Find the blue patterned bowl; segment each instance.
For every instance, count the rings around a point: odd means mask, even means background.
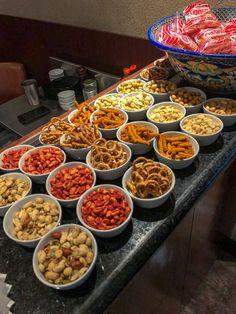
[[[162,25],[166,24],[170,24],[174,16],[170,16],[165,18],[164,18],[151,26],[148,31],[148,36],[153,45],[167,52],[171,64],[177,73],[180,73],[183,78],[190,82],[191,85],[194,85],[204,90],[220,93],[228,94],[236,93],[236,54],[207,54],[185,50],[167,46],[159,42],[156,35],[159,31]],[[214,13],[220,21],[225,22],[236,18],[236,8],[221,8],[219,9],[213,9]],[[179,15],[182,19],[183,16]]]

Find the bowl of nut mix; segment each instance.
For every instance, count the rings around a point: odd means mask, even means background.
[[[126,80],[122,82],[118,85],[116,89],[117,93],[124,94],[132,93],[133,92],[139,92],[143,90],[143,87],[145,83],[146,82],[140,79],[129,79],[131,80]]]
[[[203,104],[203,103],[207,98],[206,94],[201,90],[197,88],[191,87],[182,87],[175,90],[175,91],[170,94],[170,100],[173,102],[178,103],[182,105],[186,108],[186,113],[187,115],[196,113],[201,111]]]
[[[168,101],[170,93],[172,93],[177,87],[175,83],[171,81],[167,80],[152,80],[144,84],[143,90],[151,94],[156,102]]]
[[[32,188],[32,183],[29,177],[23,174],[19,173],[9,173],[0,176],[0,217],[3,217],[10,207],[16,202],[23,198],[29,194],[31,194]]]
[[[200,114],[194,114],[187,116],[181,120],[180,125],[181,130],[185,133],[189,134],[190,135],[197,140],[200,146],[207,146],[215,142],[219,136],[223,128],[223,122],[218,118],[212,115],[208,114],[198,113]]]
[[[223,122],[224,126],[229,126],[233,125],[236,121],[236,101],[232,99],[224,98],[211,98],[204,102],[203,107],[203,109],[205,113],[213,115],[217,117]]]
[[[19,201],[11,206],[4,218],[3,225],[4,230],[7,236],[14,241],[23,246],[32,248],[36,247],[36,246],[40,239],[46,235],[50,231],[54,229],[61,221],[62,211],[59,202],[55,199],[48,195],[40,194],[32,194]]]

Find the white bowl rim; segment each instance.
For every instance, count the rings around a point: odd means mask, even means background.
[[[119,92],[119,88],[121,84],[122,85],[124,83],[132,81],[137,81],[138,80],[142,82],[144,87],[145,83],[147,82],[145,81],[144,80],[137,77],[138,78],[134,78],[126,80],[125,80],[119,83],[119,84],[116,88],[117,93],[124,95],[127,93],[123,93]],[[143,90],[143,87],[142,88]]]
[[[154,161],[154,162],[163,166],[167,167],[169,171],[170,171],[172,176],[172,180],[170,188],[165,193],[160,196],[152,198],[144,199],[146,198],[140,198],[135,196],[126,188],[124,180],[125,176],[127,176],[127,172],[128,173],[132,171],[132,166],[126,170],[126,171],[122,179],[122,186],[124,190],[128,192],[131,196],[133,198],[137,200],[147,201],[156,201],[164,197],[170,193],[171,193],[175,185],[176,178],[174,173],[170,167],[158,161]]]
[[[25,196],[21,198],[17,201],[9,204],[3,205],[5,206],[0,206],[0,210],[6,208],[6,207],[10,207],[19,201],[23,199],[25,199],[25,197],[29,196],[28,194],[32,188],[32,182],[30,178],[30,177],[23,173],[17,172],[8,172],[10,173],[5,173],[0,175],[0,178],[7,176],[22,175],[25,179],[29,181],[29,188],[28,188],[26,196]]]
[[[229,100],[234,102],[236,107],[236,100],[228,98],[222,97],[213,97],[215,98],[210,98],[206,100],[203,102],[203,106],[204,110],[206,110],[208,114],[215,115],[216,117],[220,117],[225,118],[232,117],[236,116],[236,113],[234,114],[229,115],[225,114],[226,115],[215,113],[206,109],[205,105],[210,101]]]
[[[153,106],[154,102],[154,97],[149,93],[145,91],[141,91],[137,92],[133,92],[125,94],[121,94],[123,95],[120,101],[120,109],[128,113],[141,113],[146,111],[151,107]],[[147,96],[151,97],[151,101],[150,103],[145,109],[137,110],[134,111],[125,109],[121,106],[122,100],[133,95],[133,96],[138,94],[142,94],[140,93],[144,94],[142,93],[149,95]]]
[[[19,168],[22,173],[28,176],[33,177],[47,176],[53,171],[47,172],[49,173],[38,174],[34,174],[28,173],[23,170],[21,165],[30,152],[37,150],[39,150],[43,148],[52,148],[57,149],[61,151],[64,157],[63,161],[62,162],[58,167],[64,164],[66,160],[66,155],[64,151],[61,148],[54,145],[41,145],[43,146],[38,146],[28,151],[24,154],[22,156],[19,161]],[[55,170],[57,168],[56,166]]]
[[[217,117],[213,115],[204,113],[194,113],[196,114],[192,114],[185,117],[180,121],[180,128],[185,132],[190,135],[195,136],[206,137],[206,138],[211,136],[219,134],[222,130],[224,126],[223,122]],[[187,131],[183,126],[183,122],[188,119],[190,119],[199,115],[204,115],[208,117],[213,120],[217,120],[221,127],[220,128],[217,132],[209,134],[197,134]]]
[[[78,202],[76,208],[76,213],[79,220],[86,228],[95,232],[106,233],[110,233],[116,231],[120,229],[131,219],[133,212],[134,208],[132,199],[130,195],[121,187],[113,184],[101,184],[93,187],[84,193],[81,198]],[[128,199],[131,206],[130,207],[130,212],[128,216],[124,222],[118,226],[112,229],[104,230],[100,229],[96,229],[86,224],[83,219],[81,213],[81,220],[79,217],[78,212],[82,213],[81,212],[82,201],[84,200],[85,196],[86,197],[92,192],[99,188],[112,189],[116,189],[120,191],[126,198],[126,200]]]
[[[6,153],[12,150],[16,150],[26,147],[30,148],[29,150],[33,149],[34,147],[33,145],[27,144],[21,144],[19,145],[13,146],[6,149],[0,153],[0,158]],[[0,163],[0,170],[7,171],[14,171],[19,169],[19,167],[15,168],[11,168],[11,169],[4,168],[2,167],[2,163]],[[18,165],[20,160],[19,158]]]
[[[148,109],[147,114],[147,118],[153,122],[154,123],[163,124],[161,125],[166,125],[174,123],[179,122],[186,116],[186,110],[184,106],[178,103],[169,101],[165,101],[167,102],[162,102],[155,104]],[[166,105],[169,106],[173,105],[173,103],[175,107],[177,107],[181,108],[184,112],[183,116],[180,118],[176,120],[167,122],[160,122],[156,121],[149,117],[150,112],[156,108],[159,107]]]
[[[168,157],[164,156],[161,154],[160,153],[157,146],[157,141],[155,137],[154,141],[153,146],[155,152],[157,152],[160,156],[169,161],[180,162],[181,160],[181,162],[190,160],[194,158],[198,155],[200,148],[200,146],[196,139],[194,138],[190,135],[189,134],[177,131],[165,131],[167,132],[163,132],[162,135],[171,134],[175,134],[188,137],[189,138],[195,143],[196,147],[196,151],[193,156],[186,158],[182,160],[174,159],[172,159]]]
[[[120,126],[116,128],[109,129],[99,128],[98,126],[98,130],[102,131],[100,132],[107,131],[115,131],[117,130],[122,126],[126,124],[127,124],[128,118],[128,117],[127,113],[123,110],[119,108],[114,108],[119,111],[120,111],[120,112],[124,117],[125,121]],[[101,111],[101,109],[98,109],[96,110],[91,114],[90,119],[90,123],[93,124],[93,118],[96,112]]]
[[[63,166],[72,165],[76,166],[81,165],[87,167],[92,172],[94,180],[93,179],[93,183],[89,190],[95,186],[96,180],[96,174],[94,169],[90,166],[83,162],[77,161],[71,161],[73,162],[68,162],[61,165],[56,168],[51,172],[47,178],[45,186],[46,186],[46,190],[48,194],[49,195],[59,201],[67,203],[79,200],[80,198],[85,192],[79,197],[70,199],[68,200],[58,198],[51,193],[50,188],[50,181],[53,176],[55,176],[55,173],[59,171],[60,171]]]
[[[182,86],[184,87],[180,87],[174,90],[177,91],[183,89],[190,90],[188,91],[194,90],[192,91],[200,92],[200,93],[204,98],[204,100],[200,103],[196,105],[187,106],[181,105],[187,108],[194,108],[202,106],[207,99],[207,97],[206,93],[202,90],[198,88],[190,86]],[[172,97],[170,94],[170,98],[171,102],[173,102],[175,101],[172,101]],[[177,103],[176,101],[175,103]]]
[[[166,95],[170,95],[171,92],[170,91],[165,93],[157,93],[151,92],[146,90],[146,85],[150,83],[152,81],[148,81],[147,83],[146,81],[143,87],[143,90],[148,93],[155,95],[159,95],[163,96]],[[159,80],[155,80],[156,82],[165,81],[169,82],[169,81],[173,83],[177,88],[177,84],[174,82],[170,80],[165,79],[161,79]],[[176,91],[176,88],[175,89]]]
[[[169,73],[170,74],[168,69],[164,67],[162,67],[158,66],[154,64],[149,66],[148,66],[141,70],[140,75],[141,78],[146,81],[151,81],[148,79],[144,78],[142,73],[144,70],[148,70],[153,68],[158,69],[160,69],[164,71],[165,73],[166,71],[166,77],[162,78],[165,79],[167,79],[169,77]]]
[[[93,168],[89,159],[90,155],[91,155],[91,151],[89,151],[86,157],[86,163],[95,170],[95,172],[101,173],[105,172],[106,173],[111,172],[115,170],[118,170],[129,163],[132,157],[132,152],[129,146],[122,142],[118,141],[117,142],[123,146],[128,150],[129,154],[130,154],[125,163],[124,163],[118,167],[111,169],[106,169],[104,170],[98,169],[94,167]]]
[[[45,196],[50,198],[52,202],[55,202],[58,207],[59,211],[59,215],[58,219],[56,223],[56,226],[49,230],[47,233],[40,237],[35,239],[29,240],[21,240],[15,237],[11,234],[7,232],[6,231],[5,226],[6,222],[6,218],[9,214],[13,206],[15,206],[18,202],[13,203],[11,207],[8,210],[4,217],[3,222],[3,227],[4,231],[9,238],[14,241],[20,244],[21,243],[32,243],[41,239],[51,231],[55,229],[60,222],[62,217],[62,209],[60,203],[53,197],[47,194],[31,194],[19,200],[20,201],[27,201],[25,202],[26,204],[28,199],[35,197],[33,198],[40,197],[45,197]],[[20,211],[19,209],[17,212]]]
[[[93,254],[94,254],[92,263],[90,265],[86,273],[85,273],[79,278],[74,281],[71,282],[66,284],[53,284],[44,279],[43,275],[42,273],[42,278],[37,274],[40,273],[40,272],[34,262],[35,260],[37,261],[36,253],[37,254],[38,253],[41,242],[44,238],[41,238],[34,251],[32,259],[32,263],[35,276],[45,285],[55,289],[61,290],[68,287],[72,286],[76,283],[82,280],[86,275],[90,268],[93,269],[93,268],[96,263],[97,258],[98,254],[98,249],[96,240],[94,236],[91,232],[91,231],[81,225],[73,223],[69,224],[64,224],[56,227],[56,228],[50,231],[55,232],[57,232],[57,228],[61,228],[58,230],[65,230],[62,228],[78,228],[82,230],[80,231],[87,233],[88,236],[93,240],[94,246]],[[45,234],[45,237],[50,235],[48,232],[46,236]]]

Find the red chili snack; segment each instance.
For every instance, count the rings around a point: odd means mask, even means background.
[[[79,197],[93,185],[94,179],[93,175],[90,169],[82,165],[77,166],[69,169],[69,168],[64,169],[58,172],[55,176],[50,182],[51,190],[52,195],[59,199],[68,200],[74,199]]]
[[[24,147],[26,148],[14,149],[9,151],[3,155],[2,164],[2,166],[1,167],[5,169],[11,169],[18,168],[18,163],[23,154],[29,150],[31,149],[28,147]]]
[[[64,156],[60,149],[56,148],[48,147],[42,147],[42,148],[31,152],[27,158],[25,159],[25,163],[22,168],[27,173],[36,174],[34,175],[42,174],[46,174],[50,172],[60,165],[64,160]]]
[[[110,188],[110,189],[99,188],[96,190],[91,192],[83,201],[81,210],[83,219],[86,224],[96,229],[102,230],[106,230],[115,228],[123,223],[127,218],[131,210],[125,197],[123,193],[115,189]]]

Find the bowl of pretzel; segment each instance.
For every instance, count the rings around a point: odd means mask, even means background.
[[[94,142],[102,137],[101,133],[96,126],[89,124],[85,124],[80,126],[72,128],[72,130],[66,133],[61,137],[60,141],[60,145],[65,151],[69,156],[76,160],[85,160],[87,155],[91,148]]]
[[[129,146],[131,150],[134,155],[139,155],[144,154],[148,152],[152,149],[153,145],[154,138],[159,134],[159,131],[157,127],[153,123],[144,121],[134,121],[136,122],[131,122],[124,125],[119,128],[116,135],[119,141]]]
[[[86,163],[95,170],[97,177],[103,180],[114,180],[120,178],[122,176],[129,166],[132,154],[131,149],[126,144],[113,140],[106,140],[102,138],[96,141],[92,146],[90,151],[88,153],[86,159]]]
[[[161,206],[169,197],[175,185],[175,176],[172,170],[167,166],[163,164],[144,157],[139,157],[134,160],[132,166],[125,173],[122,180],[122,186],[125,191],[130,195],[136,205],[143,208],[155,208]]]
[[[116,137],[116,133],[118,129],[128,121],[128,116],[126,112],[120,109],[116,108],[100,108],[93,113],[90,118],[90,122],[94,125],[96,125],[101,132],[103,137],[106,138],[111,139]]]

